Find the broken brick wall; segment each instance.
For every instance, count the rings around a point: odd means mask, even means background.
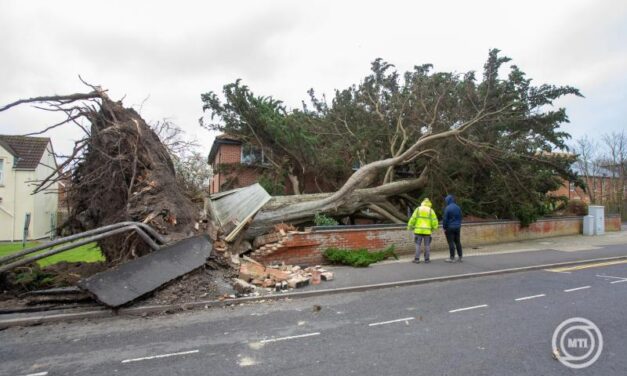
[[[371,250],[382,250],[394,244],[397,254],[410,254],[414,252],[414,246],[412,234],[402,225],[386,225],[380,226],[372,225],[370,226],[347,226],[343,228],[325,229],[314,228],[309,232],[291,232],[286,235],[278,246],[268,254],[260,255],[253,258],[264,263],[281,262],[293,265],[314,265],[324,263],[323,252],[328,248],[333,247],[349,249],[365,248]],[[570,235],[581,234],[583,225],[583,217],[564,217],[560,218],[541,219],[527,227],[521,227],[519,221],[503,221],[463,223],[461,236],[464,247],[471,247],[483,245]],[[441,228],[433,232],[432,251],[446,250],[449,248]],[[621,223],[619,216],[607,216],[605,222],[605,231],[620,231]]]

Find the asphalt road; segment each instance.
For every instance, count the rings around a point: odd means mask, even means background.
[[[281,375],[494,375],[498,374],[517,375],[626,375],[627,369],[627,261],[622,263],[582,268],[531,272],[288,301],[271,302],[146,318],[117,318],[24,328],[10,328],[0,332],[0,375]],[[554,330],[563,321],[573,317],[584,317],[595,323],[602,332],[605,347],[594,365],[581,370],[573,370],[553,359],[551,341]]]

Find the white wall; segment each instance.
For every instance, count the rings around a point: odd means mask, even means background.
[[[29,230],[28,238],[32,239],[32,223],[33,218],[36,214],[34,211],[34,197],[30,194],[32,190],[31,190],[28,184],[36,179],[35,171],[27,170],[12,170],[12,174],[15,180],[15,211],[13,231],[13,238],[4,240],[21,240],[23,235],[24,222],[26,213],[31,213],[31,224]]]
[[[1,200],[0,205],[0,240],[11,240],[13,232],[14,202],[14,190],[15,186],[14,181],[14,173],[12,168],[13,164],[13,157],[7,150],[0,146],[0,159],[2,159],[3,167],[3,180],[0,184],[0,196]]]
[[[30,197],[34,197],[34,210],[31,216],[31,230],[30,234],[32,238],[37,239],[51,236],[51,216],[56,217],[58,206],[58,184],[54,183],[43,192]],[[52,151],[51,144],[49,143],[40,163],[35,171],[35,177],[37,182],[30,185],[29,194],[33,191],[36,185],[51,174],[56,168],[56,163]]]
[[[0,159],[3,159],[4,182],[0,187],[0,196],[3,200],[0,204],[0,241],[17,241],[22,239],[24,222],[26,213],[31,213],[31,220],[28,235],[29,239],[41,239],[49,236],[51,215],[56,216],[58,204],[58,186],[54,184],[44,192],[32,195],[34,189],[38,182],[48,176],[56,165],[50,144],[48,144],[47,149],[42,158],[40,165],[34,170],[13,170],[13,157],[10,153],[0,146]]]

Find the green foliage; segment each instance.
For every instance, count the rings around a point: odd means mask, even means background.
[[[339,187],[351,176],[354,167],[395,156],[404,151],[422,137],[453,130],[481,113],[486,115],[460,137],[436,139],[428,144],[418,158],[403,166],[403,176],[396,171],[391,172],[391,180],[416,177],[428,166],[428,185],[419,192],[414,192],[413,197],[428,196],[434,203],[434,209],[439,210],[447,193],[455,194],[461,202],[465,214],[499,218],[518,218],[524,223],[529,223],[545,213],[549,204],[546,193],[559,188],[562,178],[573,181],[577,178],[570,167],[574,159],[568,156],[552,154],[555,149],[567,150],[566,142],[570,136],[559,127],[569,121],[565,109],[552,107],[555,101],[566,95],[582,96],[577,88],[544,84],[535,86],[522,70],[495,49],[490,51],[481,75],[471,71],[464,74],[435,71],[431,64],[418,65],[406,72],[398,72],[393,65],[379,58],[371,63],[371,72],[358,83],[337,91],[331,99],[316,96],[313,89],[309,90],[310,107],[304,104],[302,109],[288,110],[277,99],[254,95],[250,89],[238,81],[223,87],[224,101],[213,92],[202,95],[203,110],[209,113],[211,122],[204,125],[211,129],[233,134],[246,142],[258,145],[271,160],[272,182],[289,174],[304,182],[307,173],[324,187]],[[363,187],[383,184],[386,170],[375,179],[364,183]]]
[[[356,267],[367,267],[371,264],[384,260],[390,257],[398,258],[394,251],[394,244],[382,251],[378,251],[370,252],[366,249],[348,250],[344,249],[332,248],[325,249],[324,256],[329,262],[336,264],[350,265]]]
[[[271,174],[267,173],[262,173],[257,182],[271,195],[280,195],[284,194],[285,190],[284,178],[275,176]]]
[[[38,267],[36,267],[28,270],[17,273],[14,278],[13,284],[22,286],[22,288],[27,289],[40,289],[52,287],[54,286],[54,280],[53,275],[44,271]]]
[[[339,222],[332,218],[322,213],[316,213],[314,217],[314,222],[316,226],[334,226],[339,224]]]
[[[287,112],[281,101],[276,100],[271,97],[257,96],[246,86],[242,85],[238,79],[235,83],[225,85],[223,89],[224,101],[220,100],[215,91],[200,95],[203,102],[203,111],[210,111],[210,121],[206,122],[201,119],[201,125],[208,129],[221,131],[236,136],[245,143],[261,148],[273,174],[272,181],[283,177],[288,174],[298,176],[303,179],[306,172],[313,166],[317,165],[316,158],[319,141],[317,135],[309,125],[316,120],[299,111]]]

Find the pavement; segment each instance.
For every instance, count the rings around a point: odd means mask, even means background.
[[[143,317],[118,317],[22,328],[15,327],[0,331],[0,375],[199,375],[268,375],[287,374],[310,375],[496,375],[624,375],[627,368],[627,328],[624,324],[627,307],[627,261],[599,262],[576,266],[498,275],[487,277],[350,293],[200,310],[164,316]],[[576,370],[569,368],[553,358],[552,335],[562,322],[575,316],[591,320],[602,332],[603,346],[596,361],[587,368]]]
[[[413,255],[406,255],[396,260],[390,260],[371,265],[367,268],[357,268],[342,266],[334,266],[324,267],[335,274],[335,280],[313,286],[309,286],[297,291],[311,291],[353,287],[414,280],[449,277],[454,276],[547,265],[548,264],[576,262],[599,258],[627,257],[627,225],[621,232],[609,232],[599,236],[585,236],[579,235],[549,238],[491,245],[465,249],[462,263],[447,263],[443,261],[449,258],[449,252],[432,252],[430,264],[412,264]]]

